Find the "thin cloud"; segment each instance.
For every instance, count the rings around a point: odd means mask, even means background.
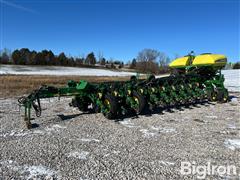
[[[0,0],[0,3],[4,4],[8,6],[13,7],[20,10],[27,12],[34,13],[34,14],[38,14],[35,10],[27,8],[22,6],[8,1],[8,2],[4,0]]]

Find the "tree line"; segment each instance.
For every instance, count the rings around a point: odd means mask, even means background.
[[[43,50],[39,52],[35,51],[31,51],[27,48],[23,48],[21,49],[17,49],[12,52],[8,49],[4,49],[0,54],[0,64],[4,64],[27,65],[44,65],[67,66],[76,66],[81,67],[90,66],[94,66],[97,64],[103,67],[113,69],[117,67],[120,68],[124,67],[134,69],[139,72],[146,73],[155,73],[153,74],[168,73],[170,70],[168,65],[171,61],[169,57],[164,53],[154,49],[145,49],[141,50],[135,58],[128,62],[128,66],[124,65],[123,61],[115,60],[112,58],[108,60],[104,59],[103,53],[99,53],[97,59],[93,52],[89,53],[86,57],[76,57],[74,58],[70,56],[66,56],[63,52],[56,56],[51,50]],[[233,64],[231,64],[231,68],[236,69],[240,69],[240,62]]]
[[[112,69],[117,67],[121,69],[124,65],[123,61],[115,60],[112,57],[110,60],[106,60],[103,55],[103,53],[99,53],[97,58],[93,52],[89,53],[86,57],[78,57],[74,58],[70,56],[66,56],[63,52],[56,56],[51,50],[43,50],[39,52],[32,50],[32,51],[27,48],[20,48],[22,49],[17,49],[12,52],[8,49],[4,49],[0,54],[0,63],[3,64],[26,65],[38,65],[73,66],[95,66],[97,62],[97,64]],[[168,71],[168,64],[170,61],[169,57],[163,53],[153,49],[144,49],[139,52],[136,58],[129,62],[129,68],[134,69],[140,72],[149,73],[154,73],[156,74],[162,71]]]
[[[89,53],[86,57],[76,57],[66,56],[64,52],[60,53],[59,55],[55,55],[51,50],[43,50],[39,52],[35,51],[36,50],[31,51],[27,48],[25,48],[17,49],[12,52],[6,48],[0,52],[0,64],[4,64],[25,65],[43,65],[64,66],[95,66],[97,62],[100,66],[105,66],[109,68],[114,68],[118,67],[119,68],[123,67],[124,63],[122,61],[110,59],[111,60],[106,60],[102,55],[97,59],[94,53],[93,52]]]
[[[31,51],[27,48],[23,48],[19,50],[17,49],[15,50],[11,53],[9,50],[5,49],[1,52],[0,61],[0,63],[5,64],[26,65],[46,65],[67,66],[76,66],[85,64],[86,65],[95,65],[97,61],[93,52],[89,53],[86,57],[87,58],[75,58],[66,56],[63,52],[58,55],[56,55],[50,50],[43,50],[39,52],[35,51],[36,50]]]

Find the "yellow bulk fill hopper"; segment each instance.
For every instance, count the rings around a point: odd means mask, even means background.
[[[207,54],[202,54],[197,56],[189,55],[179,58],[175,59],[169,66],[173,68],[184,68],[188,66],[199,67],[204,66],[208,66],[220,68],[224,67],[227,63],[227,57],[223,55],[218,54],[214,54],[206,53]]]
[[[227,61],[227,60],[226,56],[218,54],[201,54],[203,55],[199,55],[195,57],[193,61],[192,66],[204,66],[208,65],[213,66],[224,67],[226,65]]]
[[[173,62],[171,62],[169,66],[175,68],[179,68],[183,67],[181,68],[188,66],[189,64],[189,56],[185,56],[183,57],[175,59]]]

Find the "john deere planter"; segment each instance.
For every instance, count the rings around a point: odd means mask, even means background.
[[[228,91],[224,86],[224,77],[221,73],[221,69],[227,64],[227,58],[223,55],[206,53],[196,56],[191,54],[174,60],[170,65],[172,72],[170,76],[159,78],[155,78],[154,74],[145,79],[139,79],[135,76],[131,77],[129,81],[124,81],[97,83],[90,83],[83,80],[79,82],[69,81],[66,87],[59,88],[51,86],[43,86],[33,92],[29,95],[18,99],[19,104],[25,108],[25,112],[24,119],[28,128],[32,128],[31,119],[31,109],[34,109],[37,117],[41,116],[42,109],[41,108],[40,100],[44,98],[71,96],[73,100],[68,104],[71,106],[76,107],[81,111],[89,111],[97,113],[102,113],[107,119],[115,119],[127,114],[141,114],[147,109],[152,109],[156,107],[169,108],[194,103],[206,101],[228,102]]]

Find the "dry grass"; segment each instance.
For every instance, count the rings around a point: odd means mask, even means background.
[[[36,75],[32,76],[28,75],[0,75],[0,97],[10,97],[19,96],[28,93],[30,93],[32,90],[37,89],[42,85],[53,85],[58,87],[66,85],[68,80],[75,80],[73,81],[85,80],[90,82],[94,82],[115,81],[124,81],[129,79],[129,77],[104,77],[84,76],[44,76]]]

